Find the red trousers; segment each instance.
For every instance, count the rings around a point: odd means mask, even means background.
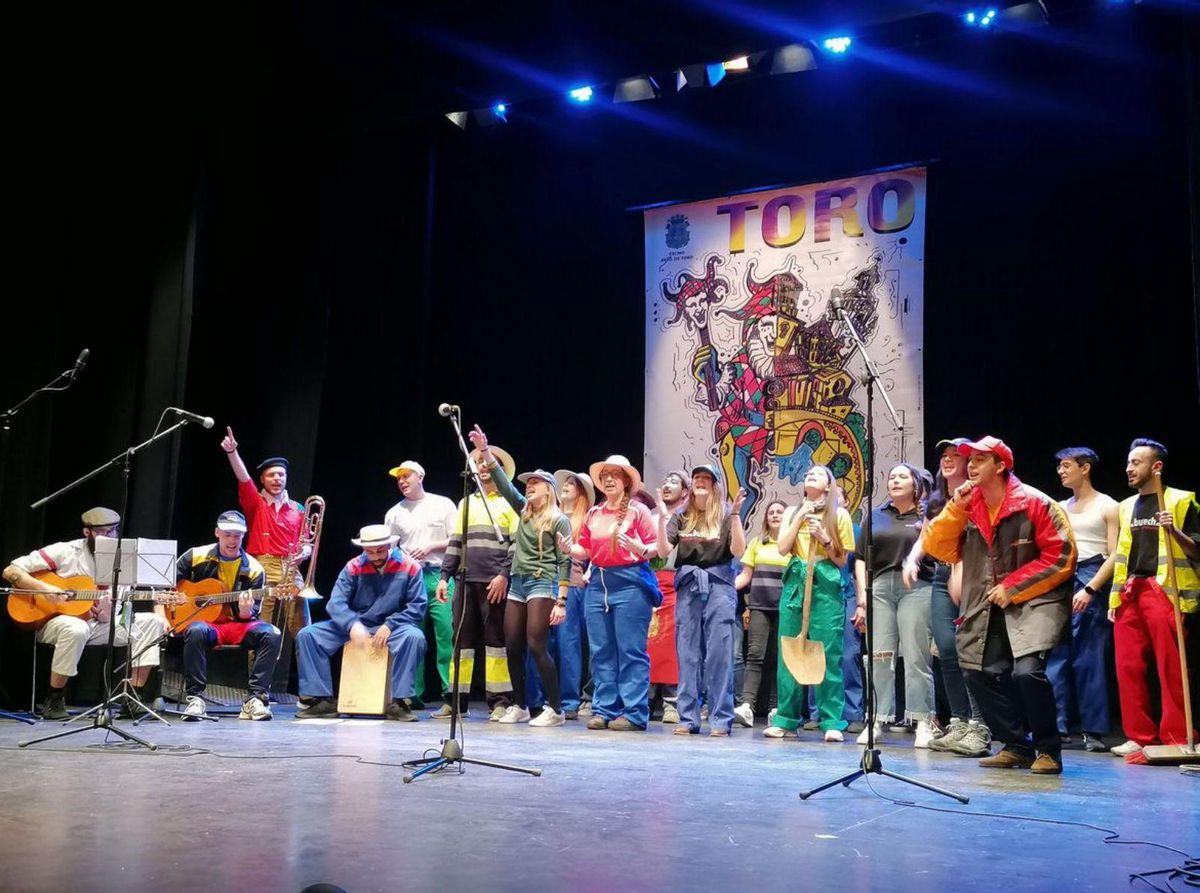
[[[1124,730],[1128,738],[1142,745],[1157,743],[1186,745],[1187,739],[1180,660],[1173,608],[1169,599],[1155,579],[1131,578],[1121,590],[1121,606],[1116,610],[1114,632],[1117,677]],[[1160,683],[1162,708],[1160,720],[1156,723],[1152,716],[1147,672],[1151,656],[1154,660]]]
[[[648,635],[647,648],[650,665],[650,682],[654,684],[677,685],[679,676],[675,637],[675,612],[676,594],[674,586],[674,570],[664,571],[655,571],[659,587],[663,594],[663,603],[653,611]]]

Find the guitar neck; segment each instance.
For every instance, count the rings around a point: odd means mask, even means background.
[[[255,589],[211,595],[195,595],[191,597],[196,601],[213,604],[233,603],[239,601],[242,596],[249,595],[257,602],[274,593],[274,588],[268,587]]]

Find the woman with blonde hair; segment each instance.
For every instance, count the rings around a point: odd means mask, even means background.
[[[590,729],[624,731],[645,730],[648,720],[649,662],[646,647],[651,611],[662,598],[646,558],[654,551],[656,536],[649,509],[631,498],[641,485],[641,475],[624,456],[614,455],[590,467],[589,474],[605,499],[590,509],[574,543],[566,536],[559,536],[559,547],[577,560],[590,560],[591,568],[584,601],[593,685],[593,715],[586,726]]]
[[[735,710],[735,720],[746,727],[754,725],[754,706],[761,693],[767,654],[775,652],[769,666],[773,671],[777,658],[777,646],[779,623],[779,608],[783,576],[789,559],[777,550],[780,530],[787,507],[783,500],[768,501],[763,519],[761,533],[750,541],[742,557],[742,567],[735,584],[738,590],[748,589],[747,604],[744,621],[749,637],[745,661],[746,667],[740,705]]]
[[[468,436],[488,467],[497,490],[520,515],[504,616],[505,645],[514,701],[499,722],[509,724],[527,722],[536,727],[557,726],[564,723],[557,669],[547,647],[550,627],[565,620],[565,606],[570,580],[570,559],[558,549],[558,537],[571,535],[570,521],[558,507],[557,482],[553,475],[541,469],[517,476],[527,487],[524,495],[518,492],[490,452],[486,436],[477,424]],[[525,667],[526,648],[533,654],[546,693],[546,707],[532,722],[528,707]]]
[[[825,653],[825,678],[815,688],[819,725],[827,742],[841,742],[847,722],[843,718],[845,696],[842,663],[843,638],[846,618],[841,571],[854,547],[853,523],[849,514],[840,504],[839,491],[831,471],[823,465],[812,465],[804,479],[805,501],[797,508],[789,509],[781,525],[777,550],[790,558],[784,574],[779,609],[779,636],[797,637],[802,628],[805,583],[809,559],[814,563],[808,636],[822,645]],[[780,738],[794,734],[801,721],[804,692],[781,659],[777,675],[778,709],[770,724],[764,731],[765,737]]]
[[[700,465],[691,470],[691,493],[687,507],[679,513],[667,513],[661,487],[658,492],[657,552],[664,559],[677,546],[675,577],[676,605],[675,613],[676,649],[679,668],[678,707],[681,724],[674,730],[677,735],[697,734],[700,729],[700,697],[702,681],[709,708],[710,737],[728,737],[734,716],[733,669],[737,614],[737,599],[733,561],[745,551],[745,536],[739,513],[747,492],[740,489],[732,507],[727,504],[719,471],[712,465]]]

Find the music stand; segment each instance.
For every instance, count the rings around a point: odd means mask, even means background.
[[[132,654],[132,615],[133,599],[125,597],[126,593],[132,597],[134,590],[173,588],[174,582],[174,570],[177,541],[142,538],[126,538],[119,540],[119,570],[117,570],[118,540],[107,537],[96,537],[96,580],[99,585],[109,585],[114,576],[131,581],[114,601],[114,610],[120,609],[127,629],[127,658],[118,671],[124,670],[121,681],[107,699],[69,720],[67,724],[89,716],[96,711],[121,704],[131,715],[152,717],[169,726],[169,721],[140,700],[132,683],[132,671],[134,659],[159,642],[161,638],[145,646],[136,654]],[[143,713],[135,714],[135,704]]]
[[[34,739],[17,742],[21,748],[93,729],[100,729],[116,734],[126,740],[134,742],[153,751],[157,746],[113,724],[109,710],[105,708],[113,701],[111,680],[108,670],[113,664],[116,616],[115,603],[109,619],[106,649],[104,681],[106,697],[92,718],[92,725],[70,729]],[[126,526],[129,497],[129,486],[132,458],[140,451],[187,425],[189,419],[181,417],[175,424],[164,430],[153,434],[149,439],[118,454],[82,477],[34,503],[31,508],[39,508],[113,467],[120,466],[122,470],[121,505],[120,512],[121,524]],[[121,562],[114,562],[112,586],[115,595],[119,590],[121,569]]]

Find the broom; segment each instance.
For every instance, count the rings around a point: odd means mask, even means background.
[[[1182,689],[1187,739],[1187,745],[1175,744],[1148,745],[1143,750],[1143,755],[1149,764],[1184,764],[1200,758],[1200,754],[1195,745],[1187,661],[1182,614],[1179,602],[1179,591],[1177,586],[1173,548],[1170,536],[1164,531],[1162,535],[1166,538],[1166,544],[1168,597],[1173,607],[1182,680]],[[1159,512],[1166,510],[1161,474],[1156,472],[1155,477]]]

